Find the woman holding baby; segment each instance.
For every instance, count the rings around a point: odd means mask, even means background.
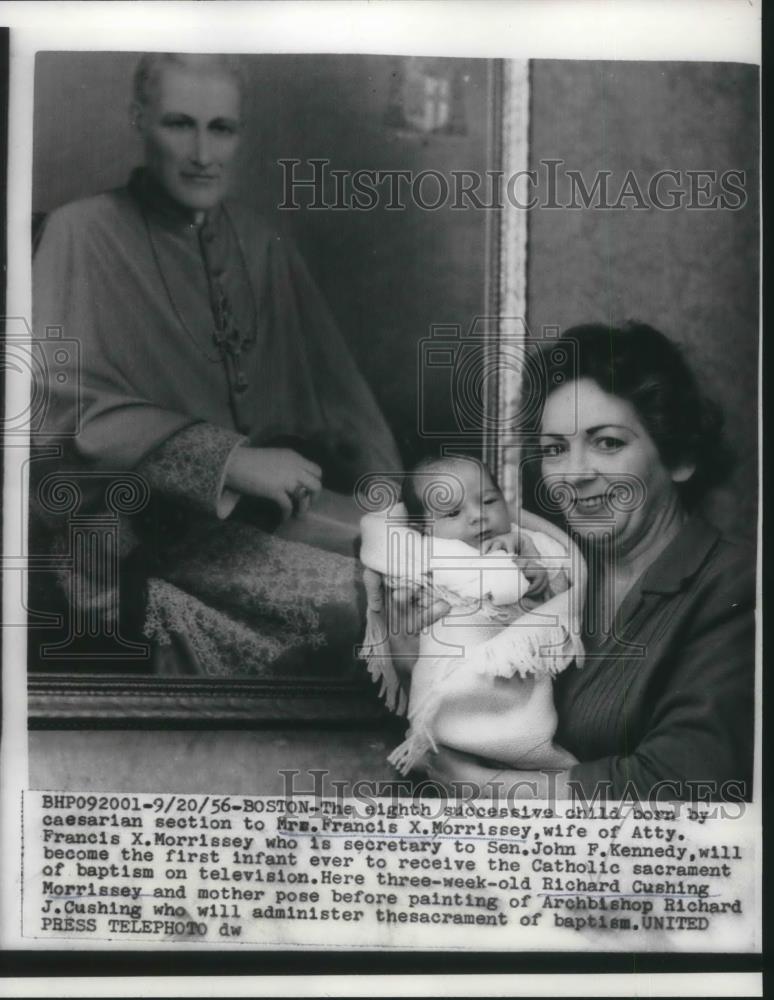
[[[568,361],[552,362],[562,353],[547,352],[539,453],[540,475],[536,496],[541,513],[560,514],[565,528],[584,554],[588,572],[582,635],[586,662],[566,668],[553,683],[558,721],[554,740],[575,759],[571,766],[550,771],[522,770],[460,753],[443,746],[425,758],[424,771],[432,779],[470,793],[472,788],[527,797],[567,796],[571,787],[588,797],[743,799],[753,795],[755,553],[722,537],[697,512],[698,503],[726,472],[719,414],[703,396],[679,349],[658,331],[639,323],[619,328],[588,325],[566,332],[577,348]],[[430,620],[447,613],[438,603],[430,610]]]
[[[78,411],[74,412],[72,388],[51,386],[53,402],[40,438],[59,441],[58,467],[72,471],[85,491],[99,473],[134,472],[150,487],[151,503],[121,536],[122,556],[141,551],[152,563],[145,628],[162,673],[244,673],[320,640],[326,613],[351,648],[361,636],[352,545],[359,513],[350,500],[352,485],[364,472],[399,468],[393,438],[299,257],[251,214],[232,210],[226,199],[239,145],[243,98],[239,65],[227,57],[153,54],[137,64],[131,110],[145,162],[121,189],[69,204],[51,214],[39,242],[34,267],[34,314],[37,335],[53,324],[81,340]],[[691,782],[712,782],[716,796],[729,781],[751,794],[754,668],[754,554],[724,539],[695,513],[700,499],[722,474],[720,424],[675,345],[646,325],[615,329],[592,326],[568,331],[577,344],[572,370],[546,357],[537,510],[559,516],[585,556],[589,574],[581,636],[585,663],[566,666],[552,687],[558,722],[554,739],[568,765],[550,774],[504,767],[443,748],[425,758],[426,774],[449,784],[467,780],[486,790],[499,781],[525,795],[562,794],[570,781],[593,794],[688,797]],[[530,537],[503,514],[497,532],[505,547],[530,557]],[[86,583],[70,593],[107,615],[114,597]],[[312,518],[280,518],[326,501],[333,504],[317,539]],[[400,665],[416,660],[416,635],[392,640]],[[526,597],[540,586],[541,568],[524,564]],[[523,512],[515,518],[527,530],[562,532]],[[438,600],[426,609],[430,620],[446,615],[449,604]],[[371,605],[380,602],[381,582],[367,574]]]

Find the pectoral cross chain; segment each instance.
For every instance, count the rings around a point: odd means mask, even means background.
[[[234,322],[229,302],[221,288],[218,300],[216,320],[217,325],[214,337],[222,353],[229,383],[235,392],[240,393],[244,392],[249,385],[241,363],[242,353],[242,338],[239,330]]]

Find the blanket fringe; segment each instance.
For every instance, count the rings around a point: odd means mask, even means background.
[[[578,643],[564,625],[558,624],[553,626],[536,628],[524,625],[524,617],[504,629],[492,638],[474,648],[468,656],[468,661],[475,671],[488,676],[510,678],[518,674],[522,679],[532,674],[553,676],[565,669],[577,654]]]
[[[405,739],[387,759],[404,777],[408,774],[430,749],[436,752],[438,748],[433,735],[433,725],[442,701],[443,684],[460,668],[458,662],[435,674],[434,682],[418,703],[412,703],[409,712],[410,725]]]
[[[373,682],[379,684],[379,696],[383,698],[387,708],[395,714],[403,716],[407,710],[407,697],[401,685],[393,664],[386,624],[383,614],[368,607],[365,634],[359,655],[365,662],[370,676]]]

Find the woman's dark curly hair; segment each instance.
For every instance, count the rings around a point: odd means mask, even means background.
[[[723,414],[718,405],[706,397],[679,347],[655,328],[639,322],[628,322],[620,327],[596,324],[579,325],[566,330],[561,339],[574,343],[574,350],[556,350],[558,341],[547,341],[542,350],[542,371],[545,378],[544,397],[557,385],[584,378],[592,379],[604,392],[624,399],[633,405],[641,422],[652,438],[666,467],[674,468],[683,463],[694,464],[695,472],[686,482],[677,484],[684,505],[688,508],[696,506],[709,490],[727,477],[733,463],[723,435]]]

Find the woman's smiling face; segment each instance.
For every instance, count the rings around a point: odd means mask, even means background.
[[[237,81],[228,73],[214,69],[202,71],[168,63],[160,69],[146,103],[136,105],[134,110],[137,126],[144,143],[146,167],[177,204],[194,211],[208,210],[218,204],[226,194],[231,180],[232,164],[239,145],[241,98]]]
[[[607,393],[593,380],[584,378],[564,385],[548,395],[542,418],[541,431],[542,472],[545,489],[559,501],[569,529],[592,540],[612,533],[617,549],[628,551],[646,542],[680,506],[676,482],[688,479],[694,470],[689,465],[667,470],[652,438],[640,420],[633,405],[623,398]]]

